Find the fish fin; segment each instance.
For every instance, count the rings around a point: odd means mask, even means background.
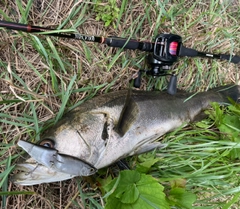
[[[213,89],[213,91],[217,91],[222,97],[225,101],[223,101],[229,103],[229,98],[235,102],[238,103],[240,103],[240,86],[238,85],[227,85],[229,86],[225,86]]]
[[[130,170],[130,168],[127,161],[124,159],[122,159],[116,162],[116,163],[120,170]]]
[[[115,130],[121,137],[125,135],[125,133],[129,130],[131,126],[135,121],[138,115],[139,111],[139,109],[136,103],[133,99],[131,90],[129,90],[126,98],[125,103],[121,112],[119,120]]]
[[[134,151],[134,155],[136,154],[140,154],[156,149],[161,149],[165,148],[168,144],[163,144],[160,142],[155,142],[148,144],[144,144],[138,148],[138,149]]]
[[[191,122],[197,122],[207,118],[207,114],[204,112],[202,111],[194,117],[192,121],[191,119]]]

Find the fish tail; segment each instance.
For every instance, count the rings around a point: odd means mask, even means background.
[[[228,102],[228,104],[230,100],[231,100],[237,103],[240,103],[240,86],[238,85],[227,85],[229,86],[224,86],[217,88],[213,89],[213,91],[217,92],[221,97],[223,100],[223,102]]]

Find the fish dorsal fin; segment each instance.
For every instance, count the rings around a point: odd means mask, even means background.
[[[125,102],[125,103],[121,112],[120,117],[118,123],[116,127],[116,131],[120,136],[124,136],[126,132],[130,129],[131,126],[135,121],[138,115],[139,111],[139,109],[137,105],[132,96],[132,93],[131,88],[128,92]]]

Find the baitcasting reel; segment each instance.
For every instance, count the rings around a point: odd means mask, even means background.
[[[177,75],[167,73],[168,70],[170,70],[173,63],[177,61],[180,49],[182,44],[182,40],[180,36],[172,34],[161,34],[157,36],[155,40],[153,49],[153,53],[148,55],[148,62],[151,67],[151,70],[141,70],[138,72],[138,76],[134,81],[134,87],[139,88],[141,84],[141,77],[142,73],[146,73],[146,74],[154,77],[161,76],[171,75],[167,90],[169,94],[175,94],[177,90]]]
[[[188,57],[200,57],[216,59],[227,60],[235,64],[240,64],[240,56],[234,56],[223,54],[214,54],[203,52],[199,52],[194,49],[188,48],[183,46],[182,42],[182,38],[178,35],[170,34],[161,34],[156,37],[153,49],[153,53],[149,55],[149,65],[151,66],[151,70],[141,70],[138,72],[138,76],[134,81],[134,86],[139,88],[141,83],[141,76],[144,72],[148,75],[156,77],[157,76],[162,76],[171,75],[167,90],[168,94],[176,94],[177,90],[177,74],[170,74],[166,72],[170,69],[174,62],[176,62],[179,57],[187,56]]]

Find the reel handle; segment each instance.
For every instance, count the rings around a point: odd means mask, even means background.
[[[140,88],[141,84],[141,79],[142,71],[140,70],[139,69],[137,78],[134,79],[134,87],[136,88]]]
[[[177,92],[177,75],[173,74],[171,74],[170,80],[168,84],[167,90],[168,94],[173,95],[175,95]],[[142,70],[139,70],[138,73],[138,77],[134,79],[134,87],[136,88],[140,88],[141,84],[141,78],[142,72],[146,72]],[[146,73],[149,72],[148,70]]]
[[[167,88],[167,92],[172,95],[176,94],[177,92],[177,75],[172,74]]]

